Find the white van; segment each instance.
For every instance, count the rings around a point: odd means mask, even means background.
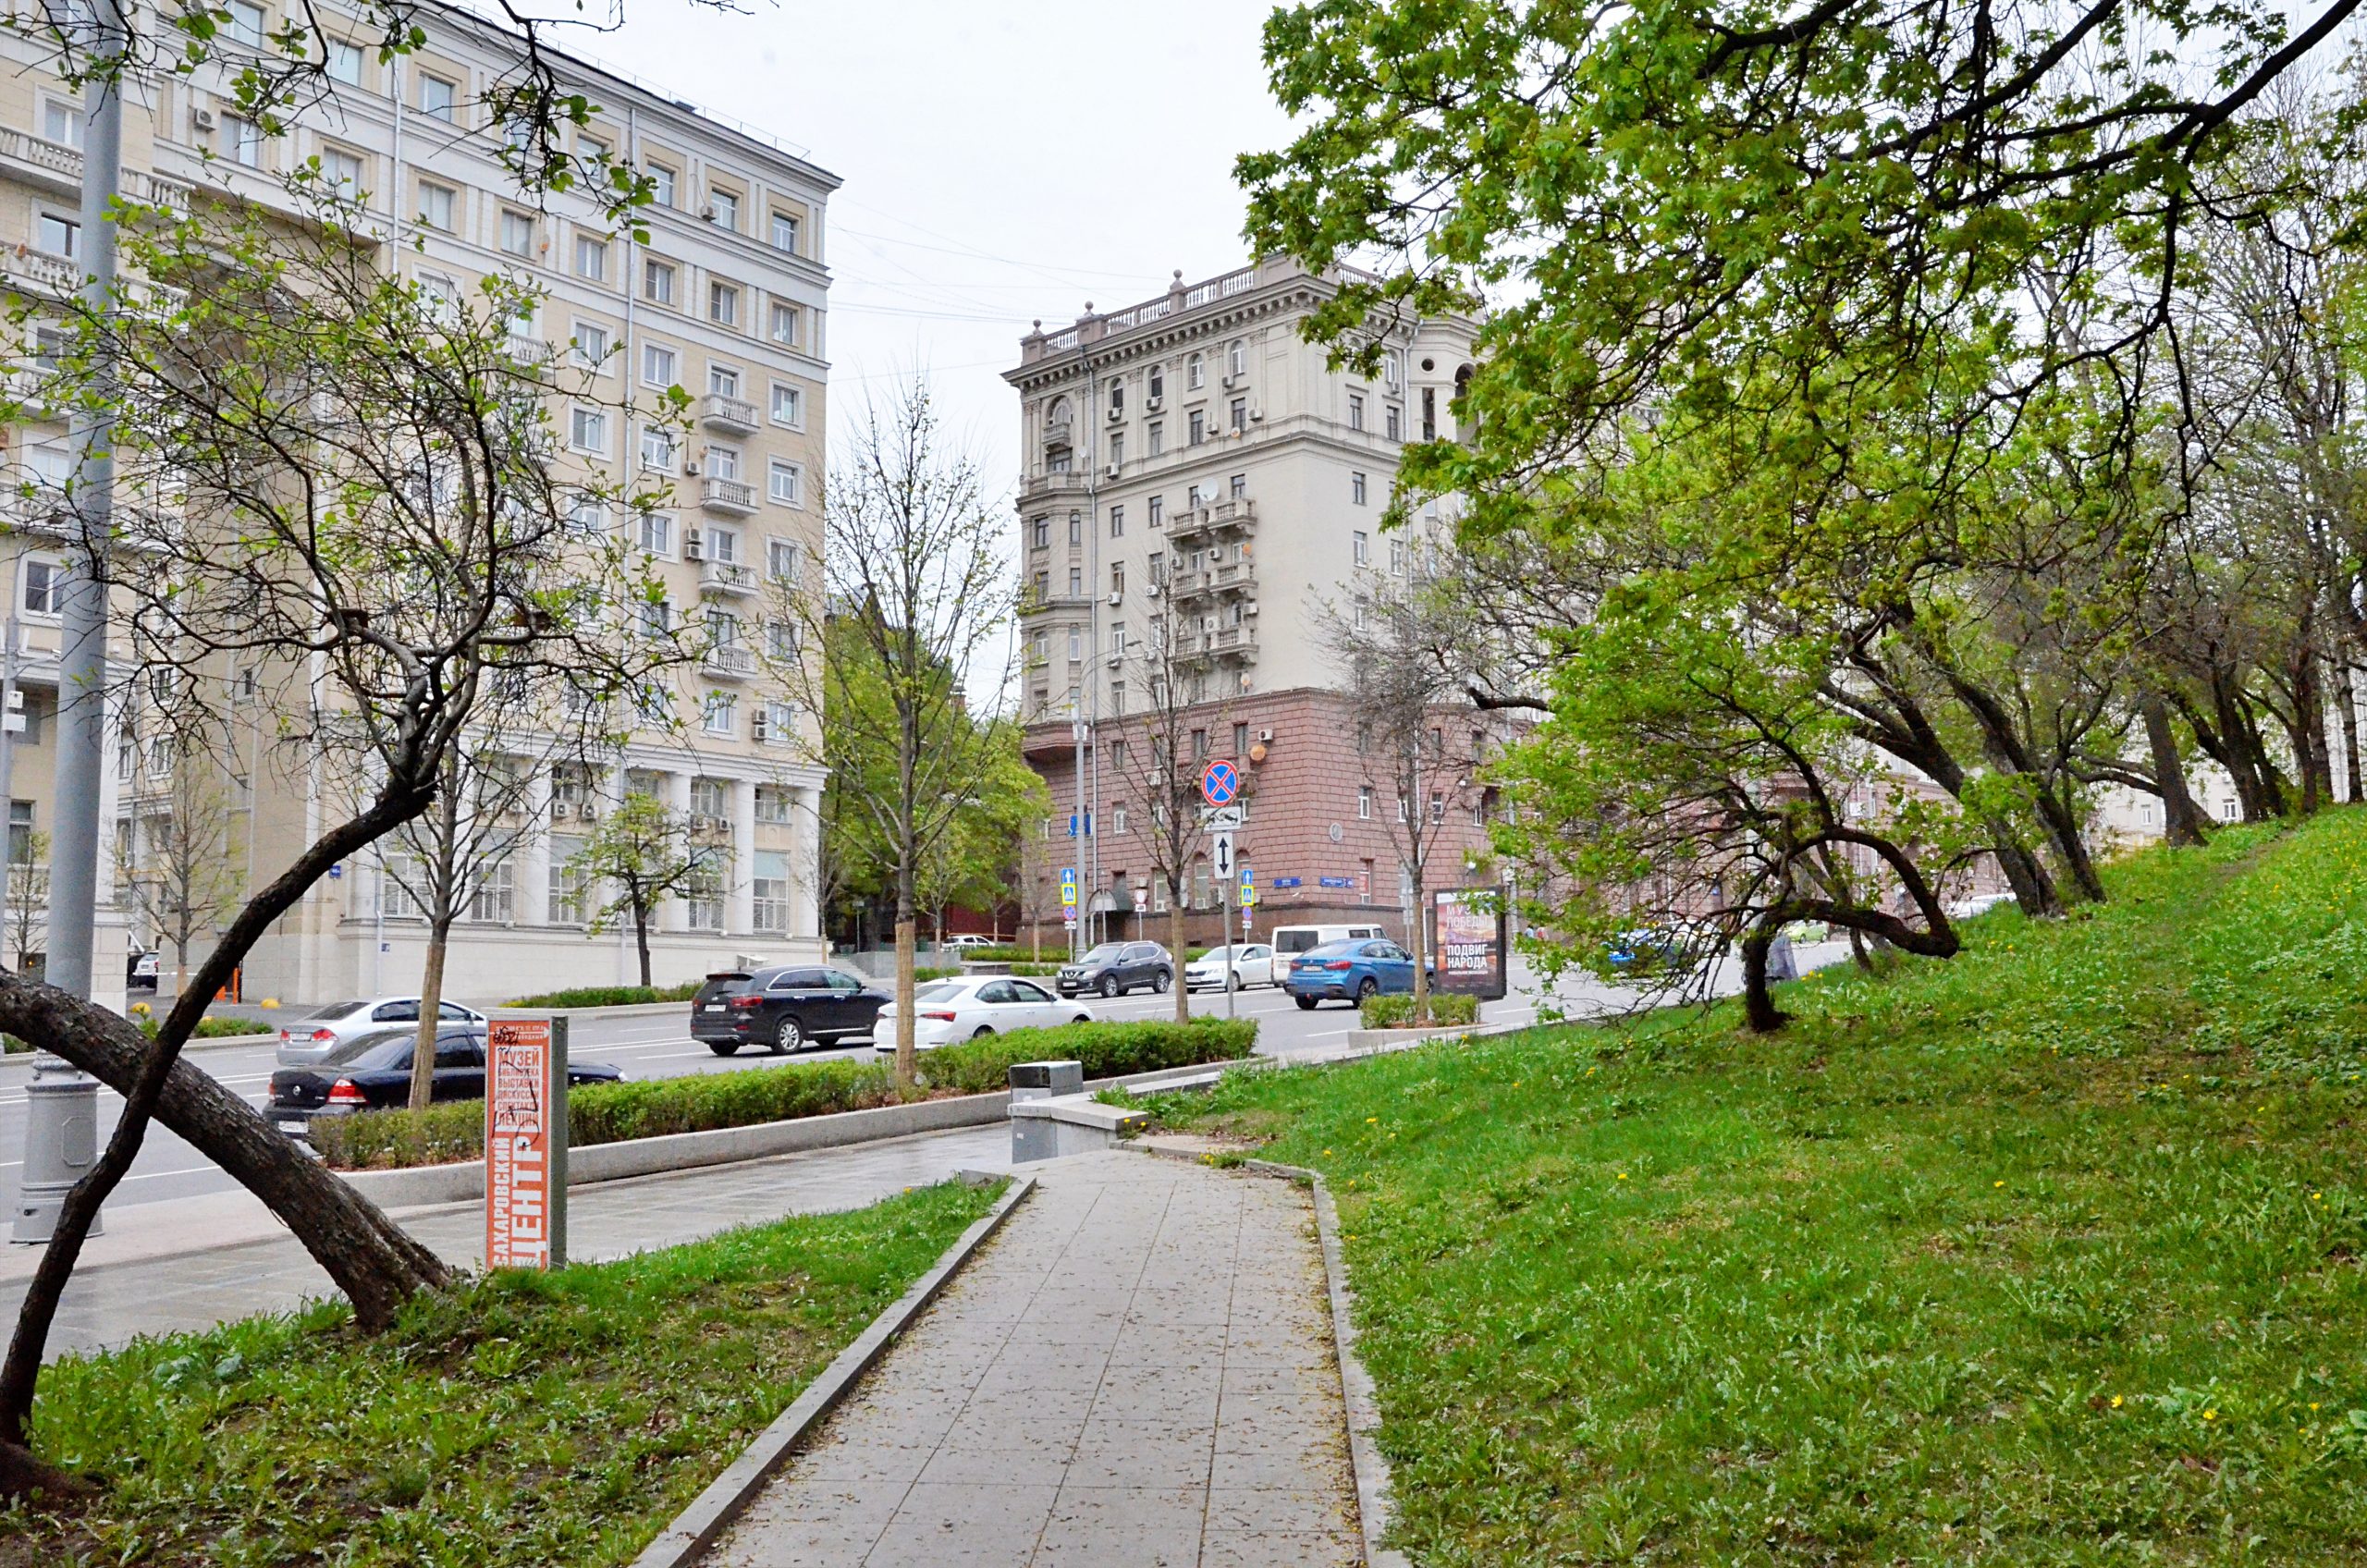
[[[1332,942],[1386,937],[1387,934],[1380,924],[1286,925],[1273,928],[1270,937],[1279,974],[1289,959],[1320,945]]]

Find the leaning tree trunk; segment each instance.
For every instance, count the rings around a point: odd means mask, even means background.
[[[414,1112],[426,1109],[432,1102],[436,1040],[439,1031],[443,981],[452,918],[448,910],[440,910],[431,924],[421,987],[419,1022],[414,1042],[408,1104]]]
[[[2026,919],[2055,917],[2063,913],[2063,904],[2053,878],[2038,857],[2024,845],[2010,825],[2001,818],[1991,818],[1987,825],[1992,830],[1992,851]]]
[[[2196,846],[2205,842],[2207,833],[2203,814],[2188,786],[2183,758],[2178,748],[2165,701],[2157,693],[2149,692],[2140,697],[2138,705],[2144,725],[2155,777],[2164,803],[2165,841],[2172,846]]]

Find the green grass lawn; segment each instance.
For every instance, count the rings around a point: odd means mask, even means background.
[[[2352,1563],[2367,1561],[2367,813],[2347,809],[2290,831],[2229,830],[2204,851],[2139,857],[2112,875],[2113,904],[2075,920],[2034,926],[2008,909],[1975,923],[1956,961],[1909,963],[1887,980],[1828,972],[1778,993],[1799,1021],[1773,1041],[1741,1035],[1735,1008],[1424,1049],[1343,1069],[1233,1076],[1198,1109],[1179,1096],[1166,1112],[1267,1141],[1271,1157],[1321,1168],[1335,1186],[1401,1508],[1398,1538],[1419,1564]]]
[[[416,1568],[590,1568],[628,1562],[877,1312],[901,1293],[995,1198],[995,1192],[955,1185],[922,1189],[855,1213],[797,1218],[610,1264],[492,1279],[449,1297],[415,1304],[394,1333],[360,1339],[341,1306],[250,1321],[58,1365],[49,1373],[36,1414],[36,1444],[47,1457],[101,1476],[108,1494],[80,1521],[0,1513],[0,1565],[130,1564],[252,1568],[298,1562]]]

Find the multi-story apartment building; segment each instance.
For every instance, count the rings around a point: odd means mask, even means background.
[[[1272,259],[1188,287],[1180,273],[1165,296],[1022,339],[1021,363],[1005,376],[1020,394],[1024,461],[1018,501],[1026,753],[1053,792],[1055,814],[1027,845],[1022,892],[1027,918],[1060,938],[1061,872],[1074,869],[1087,933],[1165,935],[1166,895],[1145,835],[1151,815],[1126,747],[1166,670],[1189,682],[1191,756],[1237,758],[1248,781],[1247,818],[1235,844],[1257,888],[1257,925],[1376,915],[1402,927],[1410,902],[1390,825],[1396,813],[1430,807],[1400,802],[1360,751],[1340,695],[1344,678],[1322,631],[1328,609],[1346,611],[1362,578],[1408,570],[1426,515],[1406,529],[1381,528],[1404,444],[1453,434],[1451,402],[1469,363],[1476,323],[1456,318],[1387,328],[1377,376],[1333,370],[1300,329],[1335,284]],[[1427,876],[1431,887],[1456,886],[1485,840],[1484,802],[1457,799]],[[1186,879],[1195,941],[1216,934],[1220,897],[1203,858]]]
[[[178,202],[202,188],[273,208],[288,202],[280,174],[312,160],[361,207],[355,225],[387,238],[382,253],[428,292],[458,295],[494,272],[526,276],[546,297],[535,319],[515,325],[520,353],[569,359],[601,386],[599,407],[553,408],[566,463],[619,479],[635,471],[671,478],[674,507],[600,520],[658,564],[677,616],[703,618],[717,649],[675,680],[681,726],[647,731],[597,766],[545,770],[533,783],[533,827],[485,876],[452,949],[447,991],[479,998],[632,977],[630,934],[590,937],[585,919],[599,899],[568,866],[602,815],[631,789],[690,815],[728,856],[713,883],[662,911],[653,947],[660,983],[693,975],[737,954],[818,958],[818,724],[769,679],[755,640],[793,636],[768,616],[786,582],[818,573],[827,361],[826,212],[836,178],[768,139],[603,67],[558,56],[561,76],[597,106],[572,151],[619,159],[654,181],[646,245],[614,228],[579,194],[520,200],[486,103],[521,63],[515,35],[458,9],[422,6],[423,47],[384,63],[359,23],[325,61],[336,92],[276,137],[242,119],[227,84],[237,50],[265,47],[281,23],[277,0],[228,0],[224,63],[191,75],[141,81],[126,116],[124,188],[135,199]],[[0,93],[0,266],[19,291],[70,289],[77,276],[80,114],[35,49],[0,38],[12,67]],[[292,1000],[416,986],[424,939],[412,900],[384,872],[386,844],[315,888],[253,953],[246,990]],[[31,855],[50,816],[60,558],[34,527],[1,538],[10,659],[28,701],[8,778],[12,854]],[[268,765],[230,763],[234,843],[251,887],[269,878],[320,826],[329,786],[314,765]],[[101,809],[135,864],[173,760],[125,737]],[[62,427],[11,432],[17,471],[56,482],[70,466]],[[644,425],[627,411],[679,386],[694,398],[689,437]],[[334,33],[340,12],[308,8]]]

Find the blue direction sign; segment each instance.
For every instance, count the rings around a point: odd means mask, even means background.
[[[1239,792],[1241,779],[1237,769],[1231,761],[1220,759],[1210,761],[1204,769],[1200,780],[1200,790],[1208,804],[1220,806],[1230,803]]]
[[[1322,876],[1318,878],[1319,886],[1326,888],[1345,888],[1354,887],[1354,878],[1340,876]]]
[[[1302,886],[1302,879],[1297,876],[1278,876],[1272,879],[1272,887],[1277,889],[1297,888]]]

